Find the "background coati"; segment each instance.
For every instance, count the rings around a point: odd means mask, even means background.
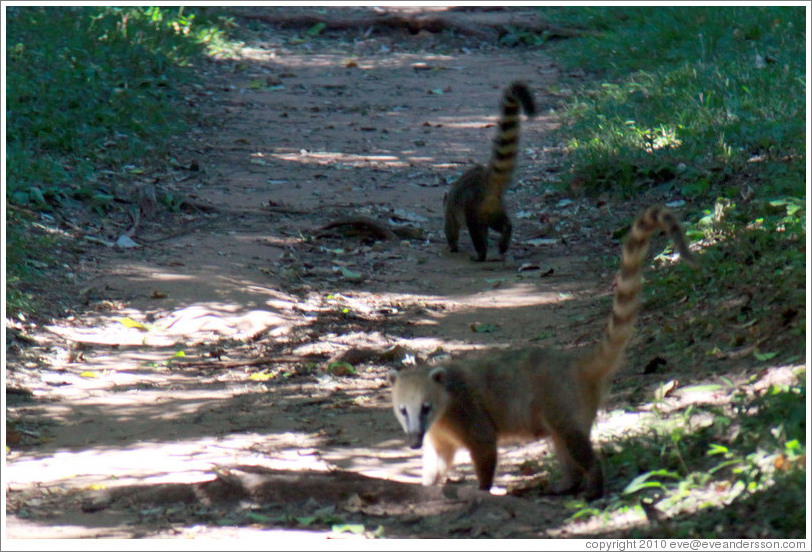
[[[393,408],[412,448],[423,446],[423,485],[442,483],[453,462],[456,451],[462,447],[469,450],[481,490],[488,490],[492,486],[497,460],[497,442],[503,440],[528,440],[551,437],[564,476],[560,484],[549,489],[555,493],[584,491],[589,500],[603,495],[603,475],[590,441],[590,432],[611,377],[621,366],[622,354],[632,334],[639,309],[643,267],[652,234],[661,229],[670,236],[685,262],[693,263],[678,220],[669,210],[652,206],[636,219],[624,244],[611,315],[603,339],[589,354],[581,355],[535,348],[503,352],[482,358],[463,359],[441,367],[424,367],[390,372],[389,379],[393,386]]]
[[[476,251],[475,260],[482,261],[486,259],[488,244],[488,229],[491,228],[500,233],[499,250],[501,257],[506,254],[511,239],[512,225],[504,204],[504,195],[513,175],[518,147],[520,125],[519,112],[520,105],[528,117],[535,115],[535,105],[531,92],[524,82],[514,82],[505,89],[501,103],[501,114],[498,131],[494,141],[493,152],[488,166],[476,165],[463,174],[452,186],[444,200],[445,214],[445,231],[450,250],[455,253],[458,249],[459,232],[464,220]]]

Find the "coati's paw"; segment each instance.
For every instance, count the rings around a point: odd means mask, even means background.
[[[574,482],[562,480],[549,484],[544,494],[557,496],[568,495],[574,495],[583,494],[584,499],[591,501],[602,497],[604,493],[602,480],[589,483],[585,485],[583,481]]]
[[[558,496],[563,495],[573,495],[578,493],[582,488],[584,482],[580,479],[569,477],[562,477],[561,479],[554,481],[548,483],[544,492],[545,494]]]
[[[501,269],[505,270],[509,270],[518,271],[520,264],[516,260],[511,257],[506,258],[501,260]]]
[[[604,497],[604,491],[602,485],[595,485],[593,486],[587,486],[583,493],[584,498],[588,501],[592,501]]]

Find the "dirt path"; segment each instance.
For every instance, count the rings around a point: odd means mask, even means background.
[[[405,359],[479,348],[542,342],[568,347],[590,343],[603,324],[613,266],[602,259],[615,253],[609,222],[632,214],[637,207],[568,200],[547,189],[556,174],[558,149],[549,136],[557,121],[548,113],[558,100],[547,94],[558,78],[556,64],[538,51],[480,48],[477,41],[426,33],[359,36],[356,31],[316,38],[286,49],[279,43],[297,32],[262,30],[235,60],[210,64],[208,87],[197,91],[213,125],[193,131],[178,161],[199,171],[177,171],[158,182],[159,189],[192,201],[202,209],[163,214],[145,223],[135,239],[144,247],[122,251],[88,245],[83,252],[74,290],[78,299],[73,316],[41,329],[31,352],[9,359],[9,404],[18,440],[6,462],[8,537],[266,537],[286,527],[283,536],[320,539],[339,536],[332,525],[356,524],[341,536],[432,537],[544,537],[594,532],[594,527],[567,522],[563,499],[486,495],[475,491],[469,465],[458,468],[463,481],[441,490],[419,487],[420,456],[407,448],[390,408],[385,372]],[[442,197],[449,183],[468,163],[487,159],[499,95],[506,82],[526,79],[536,92],[542,115],[524,124],[518,174],[509,201],[515,212],[515,230],[511,263],[470,263],[467,234],[464,254],[447,254],[442,234]],[[543,443],[504,449],[496,485],[533,486],[553,463]],[[414,237],[383,241],[317,230],[328,222],[351,215],[369,216],[395,229],[408,224]],[[521,463],[539,459],[544,469],[541,476],[522,476]]]

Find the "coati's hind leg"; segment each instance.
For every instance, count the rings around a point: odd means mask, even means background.
[[[476,256],[471,259],[481,262],[485,261],[487,256],[488,242],[488,224],[479,219],[478,214],[472,210],[466,211],[466,222],[472,242],[476,251]]]
[[[603,473],[590,441],[588,433],[576,428],[562,429],[553,430],[553,441],[556,453],[563,472],[562,480],[550,486],[550,493],[555,494],[572,494],[583,490],[586,500],[592,500],[603,496]]]
[[[498,244],[498,248],[500,255],[504,258],[508,250],[512,233],[512,224],[507,214],[503,213],[491,222],[490,227],[501,234],[501,237]]]
[[[450,252],[457,252],[458,250],[459,235],[461,224],[459,213],[449,211],[446,213],[445,222],[445,232]]]

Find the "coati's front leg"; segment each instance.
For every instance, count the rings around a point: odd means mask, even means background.
[[[468,426],[466,430],[467,435],[463,437],[464,446],[468,449],[478,481],[480,490],[489,490],[492,486],[495,475],[498,454],[497,445],[498,432],[486,415],[478,410],[469,410],[466,417]]]
[[[455,212],[452,210],[447,210],[445,218],[445,232],[450,252],[457,252],[458,248],[459,236],[461,223],[459,213]]]
[[[495,439],[493,442],[483,442],[475,449],[470,450],[472,460],[479,484],[479,489],[487,491],[491,488],[494,479],[497,462],[497,447]]]
[[[473,209],[466,210],[466,222],[468,230],[476,252],[476,257],[472,256],[472,260],[482,262],[486,261],[488,245],[488,225],[487,221],[482,220],[481,216]]]
[[[512,224],[507,214],[503,212],[491,223],[491,228],[500,233],[501,237],[499,241],[498,248],[501,257],[504,259],[508,250],[512,233]]]
[[[444,483],[448,472],[452,466],[457,447],[450,441],[437,434],[429,432],[424,439],[423,450],[422,485],[427,486],[436,485]]]

